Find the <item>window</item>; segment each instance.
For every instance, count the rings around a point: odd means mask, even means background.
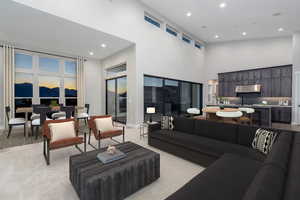
[[[202,84],[185,81],[157,77],[145,75],[144,78],[144,112],[147,107],[156,107],[156,112],[153,116],[153,120],[159,121],[162,115],[185,115],[188,108],[193,108],[191,107],[202,109]],[[149,116],[145,112],[145,120],[148,120]]]
[[[44,72],[48,72],[57,73],[59,72],[59,60],[57,59],[44,57],[40,57],[39,60],[39,70]]]
[[[15,97],[20,97],[25,98],[23,97],[32,98],[33,96],[33,76],[32,74],[22,73],[17,72],[15,75]]]
[[[168,25],[167,24],[166,31],[167,32],[172,35],[176,37],[177,37],[178,33],[176,30],[176,29],[173,28]]]
[[[77,74],[77,69],[76,62],[74,61],[65,61],[65,72],[66,74],[75,75]]]
[[[186,35],[184,33],[182,36],[182,40],[185,42],[190,44],[192,40],[190,39],[191,38]]]
[[[160,20],[159,20],[154,17],[153,17],[150,15],[146,13],[145,12],[144,19],[144,20],[151,24],[160,28],[161,27],[161,23]]]
[[[60,95],[60,79],[59,77],[41,76],[39,78],[39,97],[59,97]]]
[[[202,49],[202,44],[199,42],[195,42],[195,47],[199,49]]]
[[[77,105],[77,85],[76,83],[77,71],[76,60],[68,59],[57,57],[52,57],[45,55],[30,53],[22,51],[17,51],[15,55],[15,108],[22,107],[28,107],[33,104],[56,105],[60,104],[71,105]],[[15,115],[19,117],[19,114]]]
[[[32,63],[33,65],[32,56],[24,54],[16,53],[15,56],[15,65],[17,69],[32,69]]]

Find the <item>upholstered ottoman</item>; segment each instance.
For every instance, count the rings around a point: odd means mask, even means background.
[[[111,162],[113,163],[104,164],[97,159],[97,154],[106,150],[106,149],[97,150],[70,157],[70,180],[73,186],[81,200],[120,200],[125,198],[142,188],[157,180],[160,176],[160,155],[152,151],[130,142],[127,142],[122,144],[116,145],[117,148],[126,154],[126,157],[117,161]]]

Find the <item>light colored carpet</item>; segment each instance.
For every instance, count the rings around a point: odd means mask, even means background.
[[[51,158],[51,165],[47,167],[42,152],[42,143],[38,143],[4,149],[0,150],[0,199],[7,200],[79,200],[69,180],[69,155],[78,154],[78,150],[73,147],[52,151]],[[181,187],[192,178],[203,170],[203,167],[158,150],[147,145],[147,137],[140,139],[138,129],[126,129],[126,140],[131,141],[160,153],[161,157],[161,176],[157,181],[146,187],[140,190],[125,200],[162,200],[174,192]],[[109,138],[103,146],[113,143]],[[93,139],[93,144],[98,144]]]

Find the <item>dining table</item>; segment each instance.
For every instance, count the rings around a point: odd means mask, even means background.
[[[27,139],[29,136],[28,125],[28,121],[29,121],[28,117],[30,113],[33,113],[33,107],[20,107],[16,109],[16,113],[24,113],[25,115],[25,124],[26,122],[25,135]],[[60,106],[52,106],[51,109],[51,111],[55,112],[60,111]],[[75,109],[78,113],[78,110],[81,110],[85,108],[81,106],[75,106]]]

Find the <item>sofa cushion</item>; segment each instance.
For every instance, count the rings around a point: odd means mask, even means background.
[[[272,149],[269,154],[268,154],[264,163],[264,165],[269,165],[267,164],[275,165],[283,170],[284,172],[287,171],[288,163],[289,161],[290,149],[292,145],[292,134],[290,133],[282,132],[278,137],[276,141],[273,145]]]
[[[273,144],[277,136],[277,133],[273,131],[271,131],[261,128],[259,128],[256,132],[252,143],[252,147],[265,154],[267,154],[271,151],[272,147]]]
[[[272,165],[265,165],[259,170],[244,196],[243,200],[279,200],[282,198],[284,182],[285,180],[285,173],[279,167]]]
[[[225,153],[231,153],[236,154],[250,158],[255,160],[262,161],[265,159],[265,155],[253,149],[245,147],[240,145],[228,143],[229,142],[224,142],[209,138],[200,136],[187,134],[182,132],[166,130],[161,130],[150,133],[150,137],[153,137],[175,145],[180,145],[186,148],[188,148],[211,156],[218,157],[222,156]]]
[[[195,120],[193,119],[191,119],[183,117],[174,117],[173,124],[174,124],[174,128],[173,130],[187,133],[192,134],[194,133],[194,124]]]
[[[294,200],[296,196],[297,197],[300,197],[300,171],[300,145],[300,135],[299,133],[295,133],[295,137],[291,154],[290,162],[289,166],[288,171],[285,188],[284,200]]]
[[[176,192],[167,198],[166,200],[197,200],[201,199],[206,200],[218,200],[222,199],[235,200],[241,200],[243,196],[255,175],[261,166],[260,162],[249,159],[244,158],[236,155],[230,154],[225,154],[208,168],[194,178]]]
[[[221,123],[205,120],[195,120],[195,128],[194,133],[197,135],[214,139],[227,142],[233,143],[237,143],[237,125],[225,123]]]

